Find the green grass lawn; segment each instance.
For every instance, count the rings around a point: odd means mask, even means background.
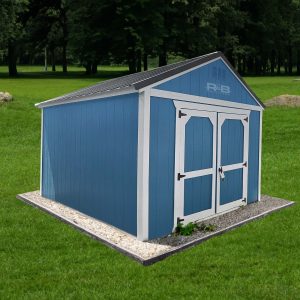
[[[0,299],[58,299],[62,298],[83,299],[216,299],[300,299],[300,204],[281,211],[210,240],[193,248],[177,254],[149,267],[144,267],[121,254],[95,241],[45,213],[24,204],[15,198],[16,194],[39,189],[40,113],[32,104],[94,83],[107,76],[105,70],[96,77],[86,77],[73,74],[59,78],[47,75],[38,77],[38,70],[33,70],[34,74],[22,74],[18,79],[10,79],[0,74],[0,90],[7,90],[16,97],[10,105],[0,105]],[[264,112],[263,144],[262,192],[268,194],[300,202],[300,109],[282,108],[269,108]],[[292,77],[261,78],[252,78],[246,79],[263,100],[285,93],[300,94],[300,82],[292,81]]]

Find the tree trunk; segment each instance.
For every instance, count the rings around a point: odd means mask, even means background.
[[[292,47],[290,43],[289,42],[288,49],[288,72],[291,76],[293,72],[292,70],[293,66],[292,55]]]
[[[256,75],[260,75],[261,71],[261,63],[260,58],[256,57],[255,60],[255,73]]]
[[[63,44],[62,53],[62,64],[63,72],[66,73],[67,71],[67,64],[66,49],[66,43],[64,40]]]
[[[271,53],[270,64],[270,68],[271,74],[273,77],[275,70],[275,51],[276,50],[272,49]]]
[[[129,72],[132,73],[136,73],[136,62],[135,51],[133,49],[129,49],[127,55],[127,59],[129,68]]]
[[[91,75],[92,71],[92,64],[89,60],[84,66],[86,70],[86,75]]]
[[[50,50],[51,54],[51,59],[52,71],[54,72],[56,71],[55,56],[55,49],[53,48]]]
[[[284,67],[286,76],[288,73],[288,66],[287,59],[284,60]]]
[[[162,66],[168,65],[167,64],[167,49],[165,40],[162,45],[161,50],[159,54],[159,67]]]
[[[145,52],[144,51],[143,58],[143,65],[144,71],[148,70],[148,54]]]
[[[238,55],[238,71],[241,75],[242,73],[242,60],[240,55]]]
[[[17,76],[16,58],[16,55],[15,46],[14,42],[10,41],[9,40],[8,47],[8,61],[9,75],[10,77],[14,77]]]
[[[246,73],[246,58],[247,57],[243,56],[242,69],[242,74],[245,75]]]
[[[138,49],[137,52],[137,72],[141,72],[142,66],[142,54],[140,49]]]
[[[247,61],[247,65],[248,71],[249,74],[253,74],[254,68],[254,64],[253,57],[250,56]]]
[[[91,73],[93,74],[97,74],[97,72],[98,62],[94,61],[91,66]]]
[[[297,52],[297,75],[300,75],[300,49],[298,49]]]
[[[62,37],[62,64],[63,72],[66,73],[67,71],[67,46],[68,34],[67,23],[67,19],[66,8],[64,7],[62,7],[60,12],[62,32],[63,36]]]
[[[47,57],[48,59],[47,47],[45,47],[44,52],[44,57],[45,55],[44,60],[44,71],[47,72],[48,70],[48,61]]]
[[[277,75],[280,75],[281,73],[281,55],[282,54],[278,53],[277,62]]]

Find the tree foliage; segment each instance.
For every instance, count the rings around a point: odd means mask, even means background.
[[[13,72],[17,62],[28,52],[28,57],[39,59],[46,48],[54,71],[56,62],[62,63],[64,71],[67,71],[67,61],[84,65],[88,74],[95,73],[98,65],[105,63],[127,63],[131,72],[137,72],[148,68],[148,57],[153,56],[158,57],[158,65],[167,65],[170,54],[188,58],[217,50],[223,51],[240,73],[273,74],[283,72],[292,74],[294,66],[300,75],[300,0],[167,0],[163,1],[155,0],[10,0],[0,0],[0,49]]]

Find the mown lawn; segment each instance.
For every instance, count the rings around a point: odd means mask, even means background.
[[[144,267],[119,253],[102,245],[50,216],[15,199],[15,194],[38,189],[39,184],[40,114],[33,104],[78,88],[92,84],[108,74],[104,72],[97,77],[87,78],[78,74],[58,77],[24,74],[17,79],[10,79],[0,74],[0,90],[7,90],[16,97],[12,104],[0,106],[0,299],[58,299],[62,298],[83,299],[239,299],[300,299],[300,208],[299,204],[242,227],[219,237],[214,238],[198,246],[175,255],[150,267]],[[300,202],[300,109],[271,108],[264,111],[262,192]],[[292,77],[272,77],[246,79],[263,100],[283,93],[300,94],[300,82],[292,81]]]

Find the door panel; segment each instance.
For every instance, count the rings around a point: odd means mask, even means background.
[[[202,111],[181,109],[176,124],[176,155],[175,167],[176,171],[175,182],[175,199],[174,216],[175,222],[178,217],[183,218],[185,223],[211,215],[215,213],[215,187],[216,165],[216,125],[217,113]]]
[[[209,118],[199,117],[192,116],[188,121],[185,126],[185,160],[184,167],[186,172],[203,169],[211,168],[213,163],[213,125]]]
[[[193,177],[195,178],[186,179],[184,185],[185,183],[184,190],[184,216],[193,214],[213,208],[212,207],[212,175],[205,175],[207,176]]]
[[[226,166],[224,165],[229,165],[238,163],[242,163],[244,158],[244,127],[241,120],[226,119],[221,127],[221,136],[222,134],[221,140],[226,142],[221,143],[221,165]]]
[[[218,158],[217,193],[217,213],[225,211],[246,204],[247,192],[248,143],[248,136],[249,126],[248,122],[249,118],[247,115],[220,113],[218,115]]]
[[[237,169],[230,171],[225,172],[225,179],[220,181],[220,205],[223,205],[243,198],[243,169],[239,168],[241,169]]]

